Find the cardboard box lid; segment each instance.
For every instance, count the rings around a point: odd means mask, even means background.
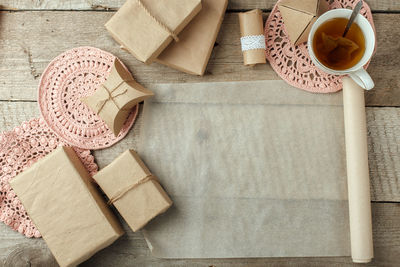
[[[72,148],[68,147],[60,147],[37,162],[9,182],[23,204],[29,215],[38,228],[57,261],[62,266],[74,266],[90,258],[93,254],[114,242],[123,232],[122,228],[119,223],[106,204],[104,200],[92,183],[91,178]]]

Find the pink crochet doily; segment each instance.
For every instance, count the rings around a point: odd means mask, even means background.
[[[59,146],[64,144],[58,137],[46,124],[42,118],[36,118],[29,121],[25,122],[20,126],[11,131],[0,134],[0,220],[15,230],[29,237],[41,237],[40,233],[30,219],[20,201],[15,194],[9,184],[10,179],[11,179]],[[77,154],[92,176],[96,173],[98,168],[89,150],[74,148]]]
[[[266,22],[265,29],[266,47],[266,57],[272,67],[280,77],[292,86],[308,91],[318,93],[329,93],[338,91],[342,89],[341,77],[328,74],[322,71],[315,66],[309,56],[306,43],[296,46],[292,45],[289,40],[285,31],[284,23],[277,6],[281,0],[279,0],[273,9]],[[330,9],[341,8],[353,8],[358,1],[346,0],[328,0]],[[366,17],[374,28],[373,18],[369,7],[365,2],[360,13]]]
[[[93,94],[100,84],[103,83],[111,70],[114,60],[118,60],[116,57],[109,53],[99,49],[91,47],[79,47],[67,51],[58,56],[51,62],[42,75],[39,85],[39,94],[38,98],[40,110],[48,126],[53,130],[67,143],[74,146],[86,149],[99,149],[111,146],[123,138],[128,132],[134,123],[138,112],[138,104],[133,110],[124,125],[119,135],[116,137],[101,118],[80,101],[81,97]]]

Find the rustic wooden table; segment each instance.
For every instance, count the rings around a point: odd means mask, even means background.
[[[26,120],[40,116],[36,99],[38,80],[43,70],[54,57],[68,49],[79,46],[95,46],[110,52],[121,58],[128,66],[137,80],[144,85],[156,82],[189,82],[279,79],[269,65],[261,65],[251,69],[243,66],[239,42],[238,12],[255,8],[263,9],[266,17],[273,6],[275,0],[231,0],[211,59],[205,77],[197,77],[181,73],[157,64],[147,66],[139,62],[118,46],[106,31],[103,25],[125,0],[0,0],[0,131],[9,130]],[[400,86],[399,72],[400,60],[400,0],[369,0],[368,2],[373,10],[378,40],[378,51],[371,63],[369,70],[376,83],[376,89],[366,93],[369,151],[375,258],[369,266],[400,266]],[[353,266],[350,257],[328,258],[286,258],[167,260],[153,258],[141,233],[133,233],[125,225],[126,235],[114,244],[100,252],[82,265],[84,266],[274,266]],[[0,222],[0,266],[57,266],[43,239],[28,239]],[[141,121],[140,116],[128,137],[112,148],[94,153],[99,166],[103,167],[128,147],[135,148]]]

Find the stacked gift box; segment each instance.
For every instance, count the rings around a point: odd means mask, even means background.
[[[36,225],[60,266],[75,266],[88,259],[98,251],[110,245],[124,233],[120,224],[108,206],[93,180],[72,148],[61,146],[37,162],[13,179],[10,183],[33,221]],[[128,150],[113,162],[98,173],[94,177],[102,189],[110,199],[109,204],[114,204],[117,209],[133,231],[138,231],[152,219],[159,214],[164,212],[171,206],[172,202],[155,177],[151,173],[133,150]]]
[[[149,64],[155,61],[170,67],[190,74],[199,75],[203,75],[209,59],[224,16],[228,1],[226,0],[187,0],[183,1],[179,0],[160,1],[142,0],[128,0],[110,20],[105,25],[113,38],[125,49],[142,62]]]

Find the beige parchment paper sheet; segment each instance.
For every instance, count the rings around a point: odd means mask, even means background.
[[[285,257],[306,256],[350,256],[350,246],[342,94],[313,94],[296,89],[280,81],[229,82],[189,84],[159,84],[151,87],[156,96],[144,102],[143,123],[140,136],[139,154],[152,172],[157,176],[174,203],[169,211],[153,220],[144,230],[145,237],[153,254],[158,257],[171,258]]]

